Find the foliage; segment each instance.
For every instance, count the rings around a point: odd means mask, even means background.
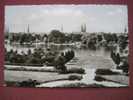
[[[65,34],[64,34],[61,32],[57,30],[52,30],[50,34],[48,36],[50,42],[59,43],[64,43],[65,42],[65,38],[64,40],[65,37]]]

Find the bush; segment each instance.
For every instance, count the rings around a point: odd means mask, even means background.
[[[26,80],[18,83],[20,84],[17,86],[22,87],[36,87],[34,86],[41,84],[35,80],[29,79],[30,80]]]
[[[70,75],[68,79],[71,80],[81,80],[82,78],[82,76],[76,75]]]
[[[94,80],[102,82],[100,81],[106,81],[106,79],[100,76],[95,76]]]
[[[120,74],[118,72],[114,72],[109,69],[97,69],[95,73],[99,75],[113,75],[116,74],[114,75]]]
[[[67,73],[74,73],[85,74],[85,70],[81,68],[71,68],[73,69],[69,69],[68,68]]]

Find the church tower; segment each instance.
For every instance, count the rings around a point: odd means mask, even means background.
[[[9,27],[5,27],[5,31],[4,29],[5,33],[9,33]]]
[[[81,25],[81,32],[86,32],[86,24],[82,24],[84,25]]]
[[[61,32],[63,32],[63,25],[61,25]]]
[[[28,23],[27,32],[28,33],[30,33],[30,30],[29,25]]]
[[[125,27],[124,32],[125,33],[127,33],[128,32],[127,27]]]

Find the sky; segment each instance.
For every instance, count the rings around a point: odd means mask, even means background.
[[[123,5],[29,5],[23,6],[25,5],[20,5],[18,6],[6,6],[5,9],[5,26],[7,30],[8,28],[10,32],[25,32],[27,31],[27,27],[29,26],[30,32],[49,32],[54,29],[60,30],[63,29],[63,32],[80,32],[81,30],[81,26],[82,24],[86,24],[86,31],[89,32],[114,32],[119,33],[124,32],[124,28],[128,28],[128,21],[127,6]]]

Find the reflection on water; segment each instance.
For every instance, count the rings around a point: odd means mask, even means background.
[[[92,56],[104,56],[109,57],[110,53],[111,52],[104,49],[105,48],[100,48],[96,50],[85,49],[81,49],[80,47],[80,49],[75,47],[76,46],[64,45],[50,45],[49,48],[54,51],[62,51],[68,49],[73,49],[75,52],[78,58],[79,57],[83,55],[85,57],[89,55]],[[22,51],[26,53],[30,48],[32,52],[34,48],[35,50],[35,47],[34,46],[22,45],[12,45],[6,44],[5,47],[7,50],[8,51],[10,51],[12,48],[15,52],[17,49],[18,53],[22,53],[20,52]],[[45,46],[41,46],[41,48],[46,49],[46,47]]]

